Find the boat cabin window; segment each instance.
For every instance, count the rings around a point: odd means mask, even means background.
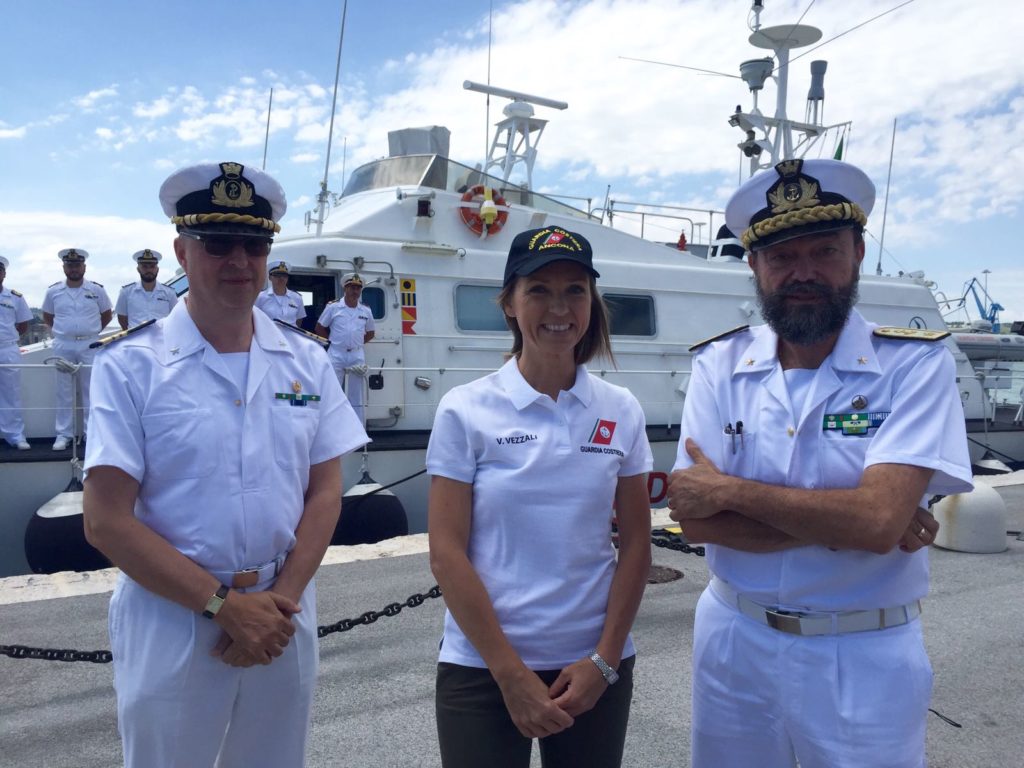
[[[176,296],[180,297],[188,291],[188,275],[183,273],[176,277],[166,284],[175,291]]]
[[[470,285],[457,285],[455,290],[456,326],[462,331],[508,331],[504,316],[497,303],[497,297],[501,289],[496,286]]]
[[[649,296],[626,295],[605,293],[603,297],[608,307],[610,323],[610,335],[641,336],[647,336],[652,337],[656,335],[656,322],[653,298]]]
[[[372,315],[375,320],[379,320],[383,318],[385,314],[385,294],[382,288],[374,286],[368,286],[363,289],[361,297],[361,303],[365,304],[371,311]]]

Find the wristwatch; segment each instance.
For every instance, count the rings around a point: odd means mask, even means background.
[[[619,677],[618,673],[595,651],[589,657],[598,669],[608,685],[612,685],[618,681]]]
[[[229,591],[229,587],[222,584],[208,600],[201,615],[208,619],[213,619],[222,607]]]

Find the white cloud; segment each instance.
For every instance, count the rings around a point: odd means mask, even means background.
[[[113,98],[118,95],[118,85],[113,85],[108,87],[91,91],[85,95],[73,99],[72,102],[75,106],[85,111],[89,111],[95,108],[99,102],[105,100]]]

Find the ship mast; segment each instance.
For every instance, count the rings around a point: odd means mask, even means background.
[[[753,107],[745,113],[739,105],[729,119],[729,124],[744,131],[746,137],[737,146],[749,160],[749,174],[772,167],[782,160],[802,156],[822,137],[831,130],[849,128],[849,122],[827,126],[823,123],[824,79],[827,61],[811,61],[811,85],[808,95],[807,113],[804,121],[790,120],[787,109],[790,51],[816,43],[822,36],[821,30],[810,25],[789,24],[762,27],[759,19],[764,3],[760,0],[753,0],[754,21],[749,42],[756,47],[772,51],[774,56],[749,60],[740,64],[740,76],[747,84],[753,97]],[[774,116],[766,117],[758,108],[758,97],[767,79],[774,74],[776,85],[776,104]]]

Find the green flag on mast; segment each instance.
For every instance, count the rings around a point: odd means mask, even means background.
[[[841,138],[835,151],[834,156],[834,160],[842,160],[843,146],[843,138]]]

